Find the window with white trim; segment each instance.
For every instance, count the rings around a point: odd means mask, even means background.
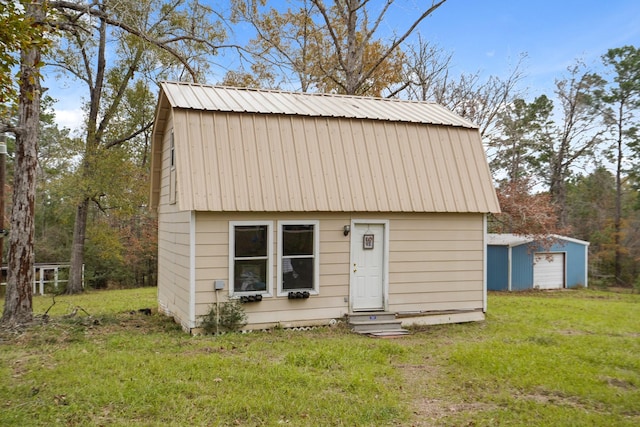
[[[278,225],[278,291],[281,296],[291,292],[307,291],[313,294],[318,293],[319,271],[319,230],[318,221],[280,221]]]
[[[230,222],[230,277],[232,277],[231,295],[238,294],[269,294],[271,289],[270,283],[272,259],[272,222]]]

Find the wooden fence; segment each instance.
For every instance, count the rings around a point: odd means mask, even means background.
[[[34,268],[35,272],[33,286],[33,295],[37,294],[44,295],[47,287],[53,292],[57,292],[60,285],[68,282],[70,264],[56,263],[35,263]],[[6,286],[7,270],[7,266],[2,266],[1,275],[0,286]],[[84,263],[82,269],[82,286],[84,289]]]

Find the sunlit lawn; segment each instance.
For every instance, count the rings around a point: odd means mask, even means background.
[[[49,309],[50,321],[23,331],[0,331],[0,426],[91,425],[301,426],[564,425],[640,425],[640,294],[589,290],[516,294],[490,294],[488,316],[486,322],[419,328],[403,339],[374,339],[350,333],[344,326],[303,331],[282,330],[192,337],[182,332],[172,321],[156,314],[146,316],[137,309],[155,307],[156,289],[147,288],[130,290],[91,292],[75,297],[59,296],[52,307],[52,297],[34,297],[34,310],[37,316]],[[72,318],[62,317],[77,310]]]

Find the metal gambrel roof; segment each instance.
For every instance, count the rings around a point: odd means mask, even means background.
[[[477,126],[435,103],[327,94],[306,93],[200,85],[191,83],[162,82],[161,86],[170,104],[174,108],[244,113],[276,114],[306,116],[364,119],[407,122],[477,128]]]
[[[231,212],[457,212],[477,213],[500,212],[478,128],[436,104],[370,98],[305,94],[220,87],[178,83],[162,83],[153,134],[152,161],[152,206],[158,206],[168,187],[165,183],[168,157],[167,135],[173,131],[177,179],[177,203],[180,210]]]

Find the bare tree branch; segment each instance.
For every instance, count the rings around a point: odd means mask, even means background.
[[[146,125],[142,128],[135,132],[125,137],[117,139],[117,140],[110,141],[103,146],[107,149],[108,149],[121,144],[130,140],[141,134],[142,134],[148,130],[153,126],[153,120]]]
[[[198,74],[184,57],[176,50],[169,46],[173,39],[159,40],[151,37],[146,33],[122,21],[115,19],[107,13],[98,8],[94,8],[98,3],[94,1],[91,5],[62,1],[52,1],[49,5],[64,14],[70,10],[85,13],[101,19],[106,23],[120,28],[161,49],[169,53],[181,63],[190,75],[194,82],[198,82]],[[188,40],[205,45],[215,50],[219,47],[204,39],[191,36],[183,36],[180,40]]]

